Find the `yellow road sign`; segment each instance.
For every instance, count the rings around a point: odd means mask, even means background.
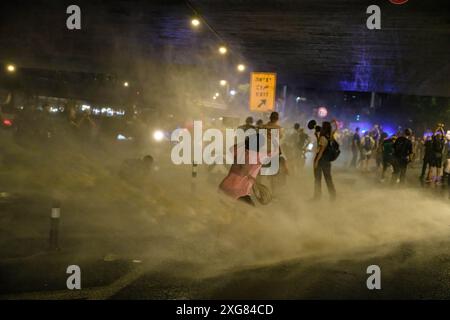
[[[256,72],[251,72],[251,77],[250,106],[250,111],[262,112],[275,111],[275,103],[276,81],[276,73]]]

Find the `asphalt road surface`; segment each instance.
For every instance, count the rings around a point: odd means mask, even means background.
[[[311,194],[303,190],[301,179],[288,183],[286,191],[267,207],[248,211],[246,207],[220,202],[227,210],[236,211],[226,218],[219,214],[202,195],[203,189],[212,189],[209,181],[201,180],[194,194],[188,193],[195,206],[189,207],[179,215],[152,210],[152,217],[125,202],[116,202],[114,208],[103,208],[97,203],[88,205],[74,201],[63,210],[59,251],[48,251],[48,236],[50,199],[34,195],[3,195],[0,272],[1,278],[0,295],[2,299],[450,299],[450,211],[447,199],[435,190],[420,189],[415,180],[415,174],[411,173],[411,186],[401,189],[376,183],[373,177],[338,169],[335,175],[341,198],[334,204],[325,199],[319,204],[309,202]],[[82,289],[71,291],[66,288],[67,270],[68,265],[79,265],[82,271]],[[366,268],[371,265],[378,265],[381,270],[381,290],[368,290],[366,281],[369,276]],[[292,205],[287,199],[298,193],[299,202]],[[159,212],[155,223],[153,214]]]

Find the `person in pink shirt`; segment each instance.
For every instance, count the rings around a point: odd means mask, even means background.
[[[242,201],[250,205],[255,206],[255,204],[251,198],[250,193],[251,195],[252,188],[256,181],[256,178],[260,171],[262,166],[262,162],[266,159],[261,159],[264,155],[260,151],[260,147],[262,147],[263,143],[261,135],[257,135],[256,149],[250,145],[248,136],[246,139],[244,149],[240,148],[240,150],[236,144],[234,147],[234,162],[228,174],[224,179],[219,186],[219,189],[226,194],[236,200]],[[238,151],[245,152],[245,164],[238,164],[237,157],[238,159]]]

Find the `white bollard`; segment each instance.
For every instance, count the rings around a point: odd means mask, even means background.
[[[50,221],[50,229],[49,240],[50,250],[55,251],[59,250],[59,224],[61,212],[60,205],[57,201],[53,206],[51,210]]]

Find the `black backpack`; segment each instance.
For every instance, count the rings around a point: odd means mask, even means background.
[[[339,144],[335,139],[331,138],[332,139],[328,139],[328,144],[324,153],[325,160],[330,161],[330,162],[334,161],[339,157],[340,153],[341,153]]]
[[[433,151],[437,154],[441,154],[444,148],[444,140],[442,139],[436,138],[438,137],[433,137],[432,143],[433,147]]]
[[[409,155],[408,147],[409,141],[407,138],[401,137],[397,139],[395,144],[394,145],[394,153],[397,158],[402,159],[407,159]]]

